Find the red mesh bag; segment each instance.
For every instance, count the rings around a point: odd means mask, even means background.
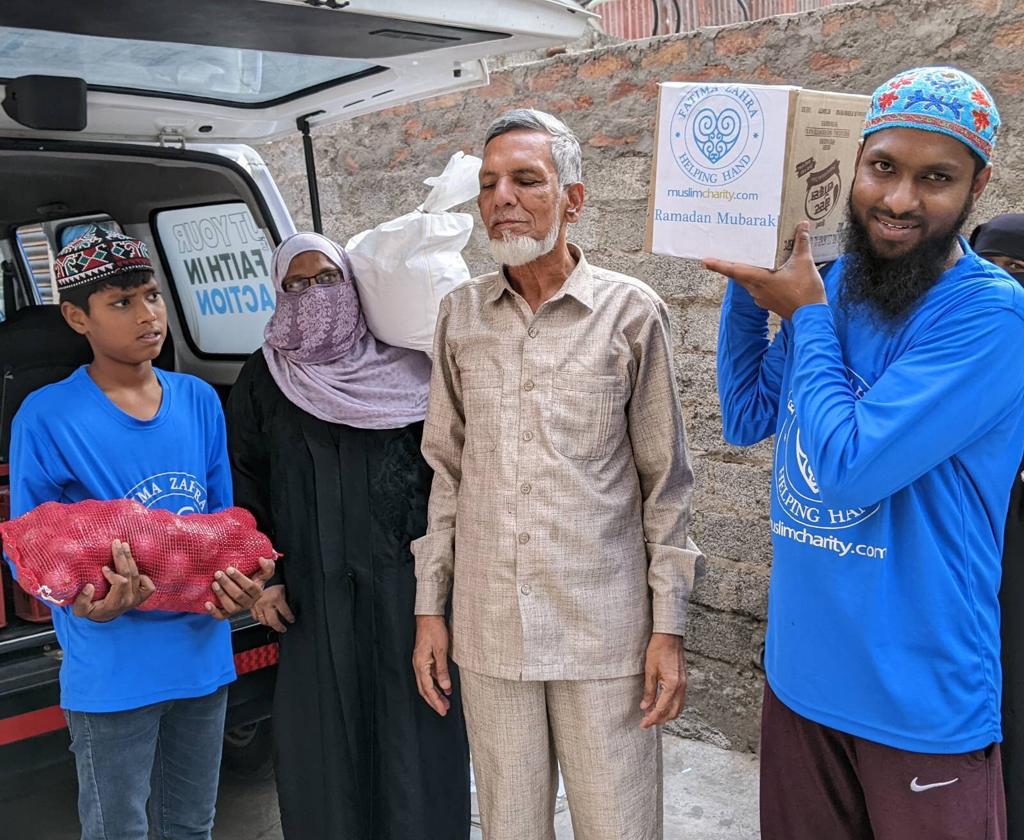
[[[70,605],[88,582],[95,586],[94,600],[104,597],[110,588],[101,570],[104,565],[114,568],[110,547],[115,538],[127,542],[141,574],[151,577],[156,590],[138,609],[206,613],[205,602],[218,603],[211,588],[214,573],[230,566],[251,577],[259,568],[259,559],[280,557],[267,537],[258,530],[252,514],[236,506],[215,514],[191,514],[183,517],[161,509],[148,509],[133,500],[109,501],[86,501],[74,504],[46,503],[14,520],[0,524],[3,548],[17,570],[19,584],[27,593],[57,605]]]

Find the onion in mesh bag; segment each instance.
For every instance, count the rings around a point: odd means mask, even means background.
[[[131,500],[89,501],[72,504],[49,502],[20,517],[0,525],[4,551],[16,567],[19,585],[29,594],[57,605],[70,605],[88,582],[95,587],[94,599],[104,598],[110,587],[101,570],[104,565],[113,568],[111,545],[115,538],[127,542],[141,574],[149,576],[156,590],[138,609],[206,613],[205,602],[217,602],[211,586],[215,572],[232,567],[249,577],[259,570],[259,558],[279,558],[269,539],[257,530],[255,520],[248,511],[235,507],[213,514],[176,515],[164,510],[147,508]]]

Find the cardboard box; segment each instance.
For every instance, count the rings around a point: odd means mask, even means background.
[[[782,266],[791,252],[793,231],[801,219],[811,220],[812,251],[818,263],[839,257],[849,191],[859,142],[870,97],[808,90],[795,87],[747,85],[726,83],[664,83],[660,85],[655,149],[647,224],[647,249],[655,253],[688,258],[714,257],[771,268]]]

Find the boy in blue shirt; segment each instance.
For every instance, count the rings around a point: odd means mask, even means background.
[[[233,569],[216,574],[206,615],[135,610],[155,591],[153,581],[139,572],[128,544],[114,540],[111,565],[102,571],[112,587],[102,600],[88,584],[71,607],[52,607],[54,628],[62,648],[61,701],[68,722],[79,779],[79,808],[83,840],[146,840],[150,823],[159,838],[210,838],[213,823],[228,685],[235,678],[228,615],[253,606],[274,566],[267,560],[252,580]],[[145,244],[122,234],[95,229],[63,248],[54,265],[63,316],[71,328],[88,339],[95,359],[63,381],[40,389],[25,400],[13,423],[11,454],[11,513],[16,517],[43,503],[126,498],[179,514],[216,512],[232,505],[232,493],[223,414],[213,388],[194,377],[156,370],[153,365],[167,333],[166,310]]]
[[[845,254],[821,278],[810,252],[807,222],[798,226],[792,259],[775,272],[708,259],[706,266],[731,278],[723,305],[718,358],[719,387],[726,439],[747,446],[775,434],[771,513],[774,559],[770,586],[761,772],[762,835],[765,839],[1005,837],[1005,803],[1000,774],[999,586],[1004,519],[1024,435],[1024,291],[1005,272],[978,257],[958,233],[992,175],[989,162],[999,118],[990,94],[975,79],[953,68],[922,68],[897,75],[874,92],[852,183]],[[768,311],[784,319],[778,334],[769,340]]]

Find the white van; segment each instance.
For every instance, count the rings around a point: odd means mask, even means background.
[[[90,224],[110,225],[148,243],[169,300],[170,338],[158,364],[200,376],[226,396],[244,359],[258,346],[275,297],[268,275],[270,251],[295,228],[267,167],[248,143],[304,132],[314,216],[318,213],[310,131],[333,122],[402,103],[488,83],[486,57],[564,44],[583,35],[590,15],[570,0],[419,0],[48,0],[11,0],[0,5],[0,270],[0,481],[5,483],[11,418],[27,392],[65,376],[90,354],[60,318],[51,268],[54,254]],[[67,755],[67,740],[56,678],[61,656],[44,607],[17,591],[5,567],[0,602],[0,786]],[[238,678],[231,691],[225,754],[227,763],[257,771],[269,765],[267,728],[277,651],[274,635],[244,615],[232,621]],[[0,516],[7,488],[0,486]]]

